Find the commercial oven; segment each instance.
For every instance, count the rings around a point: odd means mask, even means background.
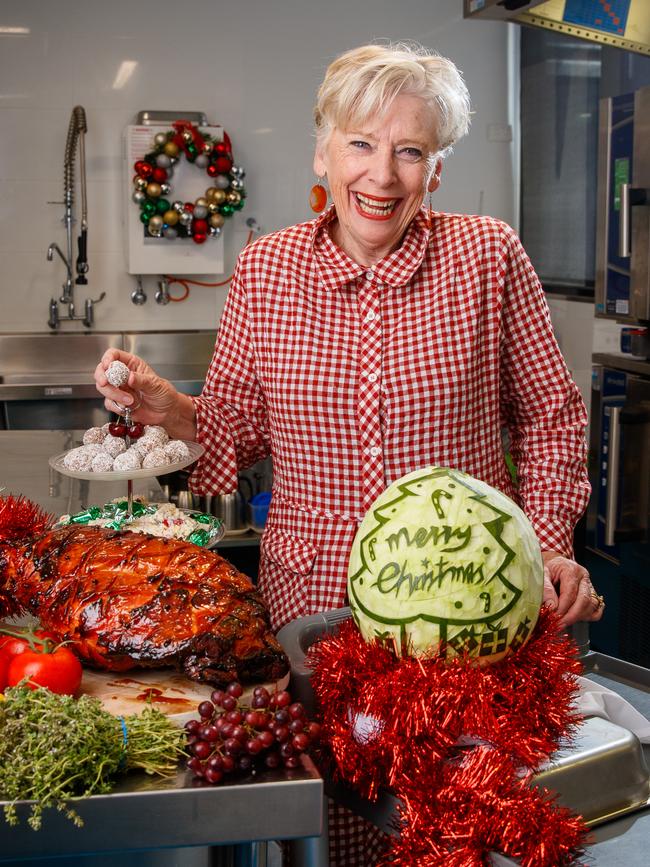
[[[598,650],[650,668],[650,487],[650,362],[617,355],[594,355],[591,402],[591,431],[590,450],[591,478],[593,490],[587,522],[587,563],[598,591],[605,596],[607,603],[604,619],[591,627],[591,642]]]

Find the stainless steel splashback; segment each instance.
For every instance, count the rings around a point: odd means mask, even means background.
[[[139,355],[149,362],[163,376],[171,380],[179,390],[189,394],[200,393],[212,354],[215,338],[215,332],[185,331],[181,332],[123,332],[80,334],[0,334],[0,429],[77,429],[103,423],[108,417],[94,386],[93,375],[97,363],[108,348],[121,348]]]

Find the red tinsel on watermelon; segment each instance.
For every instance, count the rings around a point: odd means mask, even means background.
[[[582,819],[556,804],[551,794],[529,785],[533,775],[560,744],[566,744],[580,719],[573,706],[580,666],[573,641],[560,631],[558,616],[544,607],[529,642],[498,663],[480,667],[467,658],[398,658],[387,646],[365,642],[352,620],[344,623],[336,635],[324,637],[311,648],[307,662],[313,668],[312,683],[322,713],[323,739],[333,760],[332,775],[354,786],[363,796],[375,801],[381,788],[388,788],[400,799],[399,818],[386,864],[427,867],[477,867],[488,864],[488,852],[495,850],[520,861],[523,867],[559,867],[570,864],[581,850],[586,828]]]

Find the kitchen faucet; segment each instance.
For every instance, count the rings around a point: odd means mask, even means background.
[[[47,251],[47,261],[52,261],[56,252],[66,267],[66,279],[62,287],[63,291],[58,303],[67,305],[67,312],[62,318],[56,298],[50,298],[48,325],[54,330],[59,327],[61,319],[80,320],[88,328],[92,327],[94,320],[94,304],[99,303],[107,294],[103,291],[98,299],[87,298],[84,303],[84,314],[75,314],[74,291],[74,284],[85,286],[88,282],[86,275],[88,271],[87,252],[87,206],[84,139],[87,129],[85,110],[80,106],[76,106],[72,112],[67,137],[64,160],[64,216],[63,221],[66,229],[67,255],[64,254],[56,242],[50,244]],[[80,182],[82,205],[81,230],[78,240],[78,255],[75,263],[76,279],[73,279],[72,227],[74,222],[73,213],[74,191],[74,161],[77,145],[79,149],[80,171]]]

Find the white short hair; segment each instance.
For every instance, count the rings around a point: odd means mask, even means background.
[[[461,73],[453,62],[435,52],[418,45],[401,43],[364,45],[346,52],[330,63],[318,92],[314,113],[317,139],[324,140],[333,128],[346,130],[374,115],[381,116],[399,94],[419,96],[434,115],[437,134],[436,154],[444,157],[456,142],[468,132],[470,120],[470,97]]]

